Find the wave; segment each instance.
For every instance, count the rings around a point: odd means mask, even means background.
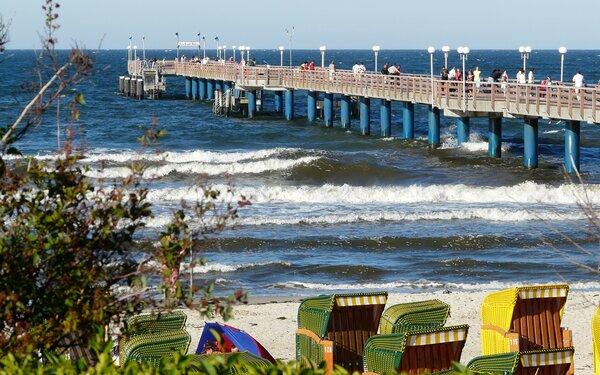
[[[279,266],[288,267],[292,266],[290,262],[276,261],[270,261],[266,262],[258,262],[243,264],[230,264],[210,263],[204,266],[196,265],[193,270],[195,274],[218,273],[228,273],[235,272],[241,270],[255,268],[260,267]],[[182,269],[186,271],[189,270],[189,263],[182,265]]]
[[[274,171],[287,170],[299,165],[309,164],[321,158],[317,156],[306,156],[295,159],[285,159],[273,158],[255,161],[217,164],[198,162],[193,162],[151,167],[144,170],[142,177],[148,179],[163,177],[173,173],[192,174],[203,174],[211,176],[229,174],[229,175],[250,174],[257,174],[269,171]],[[90,170],[86,172],[86,176],[94,178],[126,178],[131,174],[131,170],[126,167],[113,167],[100,170]]]
[[[458,140],[454,134],[445,136],[442,144],[440,145],[439,149],[454,149],[459,148],[466,151],[471,152],[477,152],[488,151],[488,141],[482,138],[481,134],[477,133],[471,133],[469,137],[469,141],[458,145]],[[513,145],[507,142],[502,142],[501,147],[502,152],[506,152],[511,149]]]
[[[593,204],[600,204],[600,185],[578,185],[566,184],[554,186],[527,181],[516,185],[508,186],[472,186],[461,184],[441,185],[379,186],[359,186],[326,184],[319,186],[234,186],[235,194],[249,197],[253,204],[290,202],[297,203],[346,204],[375,204],[448,203],[446,202],[485,204],[516,203],[525,205],[538,204],[548,204],[571,205],[583,202],[589,202]],[[159,189],[150,191],[147,198],[152,202],[177,201],[201,196],[202,192],[201,188],[191,187]],[[226,185],[214,185],[213,188],[224,193],[232,188]],[[246,170],[250,170],[252,166],[247,166]]]

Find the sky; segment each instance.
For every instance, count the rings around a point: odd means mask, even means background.
[[[321,1],[255,0],[57,0],[60,4],[59,14],[58,48],[69,48],[76,44],[91,49],[125,49],[129,43],[129,36],[140,49],[144,35],[146,49],[173,49],[176,44],[175,32],[179,33],[181,41],[196,41],[198,32],[206,36],[208,48],[214,48],[217,35],[221,45],[244,45],[256,49],[274,49],[280,46],[289,47],[288,30],[294,27],[293,49],[317,49],[324,44],[329,49],[369,49],[376,44],[383,49],[425,49],[429,46],[468,46],[472,49],[515,49],[522,45],[528,45],[535,49],[556,49],[562,45],[572,49],[600,49],[600,40],[595,20],[600,11],[600,0],[448,0],[394,0],[371,2],[367,0],[325,0]],[[0,0],[0,11],[5,21],[11,18],[9,49],[27,49],[38,48],[44,22],[41,0]]]

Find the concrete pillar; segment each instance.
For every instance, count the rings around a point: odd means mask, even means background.
[[[185,77],[185,94],[188,99],[192,98],[192,78],[188,77]]]
[[[308,120],[312,122],[316,120],[317,116],[317,104],[318,92],[314,91],[308,91],[307,100],[307,114]]]
[[[285,119],[289,121],[293,119],[294,117],[294,91],[292,90],[286,90],[285,93]]]
[[[215,96],[215,80],[209,79],[207,81],[207,99],[210,100],[214,100]]]
[[[341,122],[342,128],[347,129],[351,128],[351,101],[350,96],[345,95],[341,95]]]
[[[489,120],[488,143],[488,153],[489,157],[494,158],[501,158],[502,131],[502,118],[500,117],[495,118],[490,117]]]
[[[274,96],[275,112],[278,113],[282,113],[283,111],[283,91],[276,91],[274,92]]]
[[[365,97],[361,97],[359,102],[360,116],[360,130],[362,135],[370,135],[370,98]]]
[[[414,139],[414,103],[410,102],[405,102],[405,107],[403,111],[403,139]]]
[[[429,106],[428,115],[428,141],[429,147],[434,148],[439,147],[440,143],[440,109],[432,106]]]
[[[564,164],[567,173],[573,173],[580,172],[580,121],[567,121],[565,125],[565,160]]]
[[[380,114],[381,134],[383,137],[387,137],[391,136],[391,100],[381,99],[380,110]]]
[[[223,89],[223,81],[219,80],[216,80],[215,83],[215,90],[217,91],[221,91],[221,92],[225,91]]]
[[[255,90],[248,90],[250,91],[246,91],[246,93],[248,100],[248,118],[252,118],[255,117],[257,109],[256,92]]]
[[[470,135],[470,118],[468,117],[457,117],[456,119],[457,131],[457,141],[458,145],[462,145],[461,144],[469,141]]]
[[[207,98],[207,80],[203,78],[199,79],[199,99],[202,100],[206,100]]]
[[[198,100],[199,98],[199,82],[198,78],[192,78],[192,99],[194,100]]]
[[[334,109],[333,111],[334,105],[334,99],[333,94],[329,93],[324,93],[323,110],[323,115],[326,128],[327,127],[333,127]]]
[[[524,157],[523,161],[526,168],[530,169],[537,168],[538,164],[538,118],[526,118],[524,122],[524,133],[523,137],[524,143]]]

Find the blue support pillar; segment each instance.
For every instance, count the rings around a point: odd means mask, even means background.
[[[410,102],[405,102],[405,107],[403,113],[403,139],[414,139],[414,103]]]
[[[219,80],[216,80],[215,83],[215,90],[218,91],[223,92],[223,81]]]
[[[387,137],[391,136],[391,101],[385,99],[381,99],[380,110],[380,114],[381,134],[383,137]]]
[[[524,166],[529,169],[537,168],[538,164],[538,118],[526,118],[524,124],[524,134],[523,138],[524,142]]]
[[[248,118],[252,118],[255,117],[257,108],[256,93],[256,91],[252,90],[248,90],[250,91],[246,91],[246,93],[248,100]]]
[[[223,93],[224,93],[228,90],[230,90],[232,86],[232,82],[228,81],[223,81]]]
[[[428,114],[429,119],[428,124],[428,141],[429,147],[433,148],[437,148],[440,144],[440,109],[429,105]]]
[[[333,127],[333,120],[334,114],[333,105],[334,101],[333,94],[329,93],[324,93],[323,111],[323,115],[326,128],[327,127]]]
[[[565,127],[565,159],[564,163],[565,167],[567,173],[573,173],[580,172],[580,121],[567,121]]]
[[[274,94],[274,102],[275,108],[274,108],[276,113],[282,113],[283,111],[283,91],[275,91]]]
[[[307,114],[308,120],[312,122],[316,120],[317,114],[317,104],[318,92],[314,91],[308,91],[307,96]]]
[[[502,133],[502,117],[490,117],[489,120],[488,143],[488,153],[489,157],[494,158],[501,158]]]
[[[470,118],[468,117],[457,117],[456,119],[457,131],[457,141],[458,145],[462,145],[461,144],[469,141],[470,135]]]
[[[207,80],[203,78],[199,79],[199,96],[200,100],[206,100],[207,98]]]
[[[285,93],[285,119],[289,121],[293,119],[294,117],[294,91],[292,90],[286,90]]]
[[[207,79],[207,99],[210,100],[214,100],[215,96],[215,80],[213,80],[209,79],[208,81]]]
[[[193,78],[191,83],[192,85],[192,99],[194,100],[198,100],[199,98],[199,82],[198,78]]]
[[[360,116],[360,130],[362,135],[370,135],[370,98],[365,97],[361,97],[359,102]]]
[[[350,96],[345,95],[341,95],[341,124],[342,128],[347,129],[351,128],[351,101]]]
[[[188,77],[185,77],[185,94],[188,99],[191,98],[192,98],[192,78]]]

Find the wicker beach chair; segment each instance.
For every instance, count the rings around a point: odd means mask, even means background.
[[[374,293],[338,294],[309,298],[302,301],[298,313],[298,329],[296,333],[296,356],[298,361],[318,363],[325,362],[327,369],[333,369],[334,365],[339,365],[350,372],[363,370],[363,352],[364,344],[368,338],[376,334],[379,324],[380,318],[387,300],[387,292]]]
[[[592,345],[594,368],[594,375],[600,375],[600,307],[598,307],[593,315],[591,324],[592,326]]]
[[[572,365],[572,360],[574,352],[573,348],[565,349],[546,349],[532,351],[514,352],[477,357],[469,362],[467,367],[476,373],[487,374],[510,375],[539,375],[543,374],[560,375],[568,374]]]
[[[241,373],[245,373],[249,372],[245,365],[255,368],[267,368],[273,364],[268,360],[257,356],[247,351],[243,352],[235,353],[225,353],[203,354],[195,355],[193,361],[196,362],[201,362],[206,361],[217,356],[221,356],[225,358],[226,362],[229,362],[232,356],[237,356],[241,364],[242,365],[234,369],[231,369],[230,373],[234,374]]]
[[[154,367],[158,367],[160,360],[164,357],[168,357],[172,356],[174,352],[186,353],[188,349],[191,339],[190,335],[184,330],[174,330],[161,333],[150,333],[133,335],[127,338],[127,340],[122,340],[120,350],[120,365],[124,366],[130,361],[144,362],[148,363]]]
[[[453,360],[459,362],[468,332],[468,325],[443,327],[421,330],[398,334],[376,335],[367,340],[364,350],[364,370],[368,373],[379,373],[379,374],[396,372],[411,375],[419,375],[425,373],[437,374],[451,372]]]
[[[553,285],[549,286],[533,286],[513,288],[489,294],[483,302],[481,313],[482,320],[481,335],[483,356],[514,352],[522,353],[520,358],[526,358],[524,353],[544,352],[544,350],[552,350],[553,356],[567,359],[572,361],[572,332],[561,327],[561,320],[568,293],[568,285]],[[554,367],[559,371],[565,364],[557,363]],[[571,369],[566,373],[573,374],[573,367],[571,362]]]
[[[142,314],[134,316],[128,319],[127,326],[128,333],[133,334],[160,333],[170,331],[183,330],[187,317],[185,313],[181,311],[171,311],[173,312],[145,314]]]
[[[450,313],[450,305],[436,299],[432,300],[397,304],[390,307],[385,310],[381,318],[380,325],[380,334],[388,334],[405,333],[411,331],[436,328],[443,327]]]
[[[68,358],[72,361],[77,361],[82,360],[89,365],[93,365],[97,362],[97,357],[89,347],[87,341],[82,338],[82,333],[79,331],[73,331],[61,340],[61,345],[65,350],[60,352],[66,354]]]

